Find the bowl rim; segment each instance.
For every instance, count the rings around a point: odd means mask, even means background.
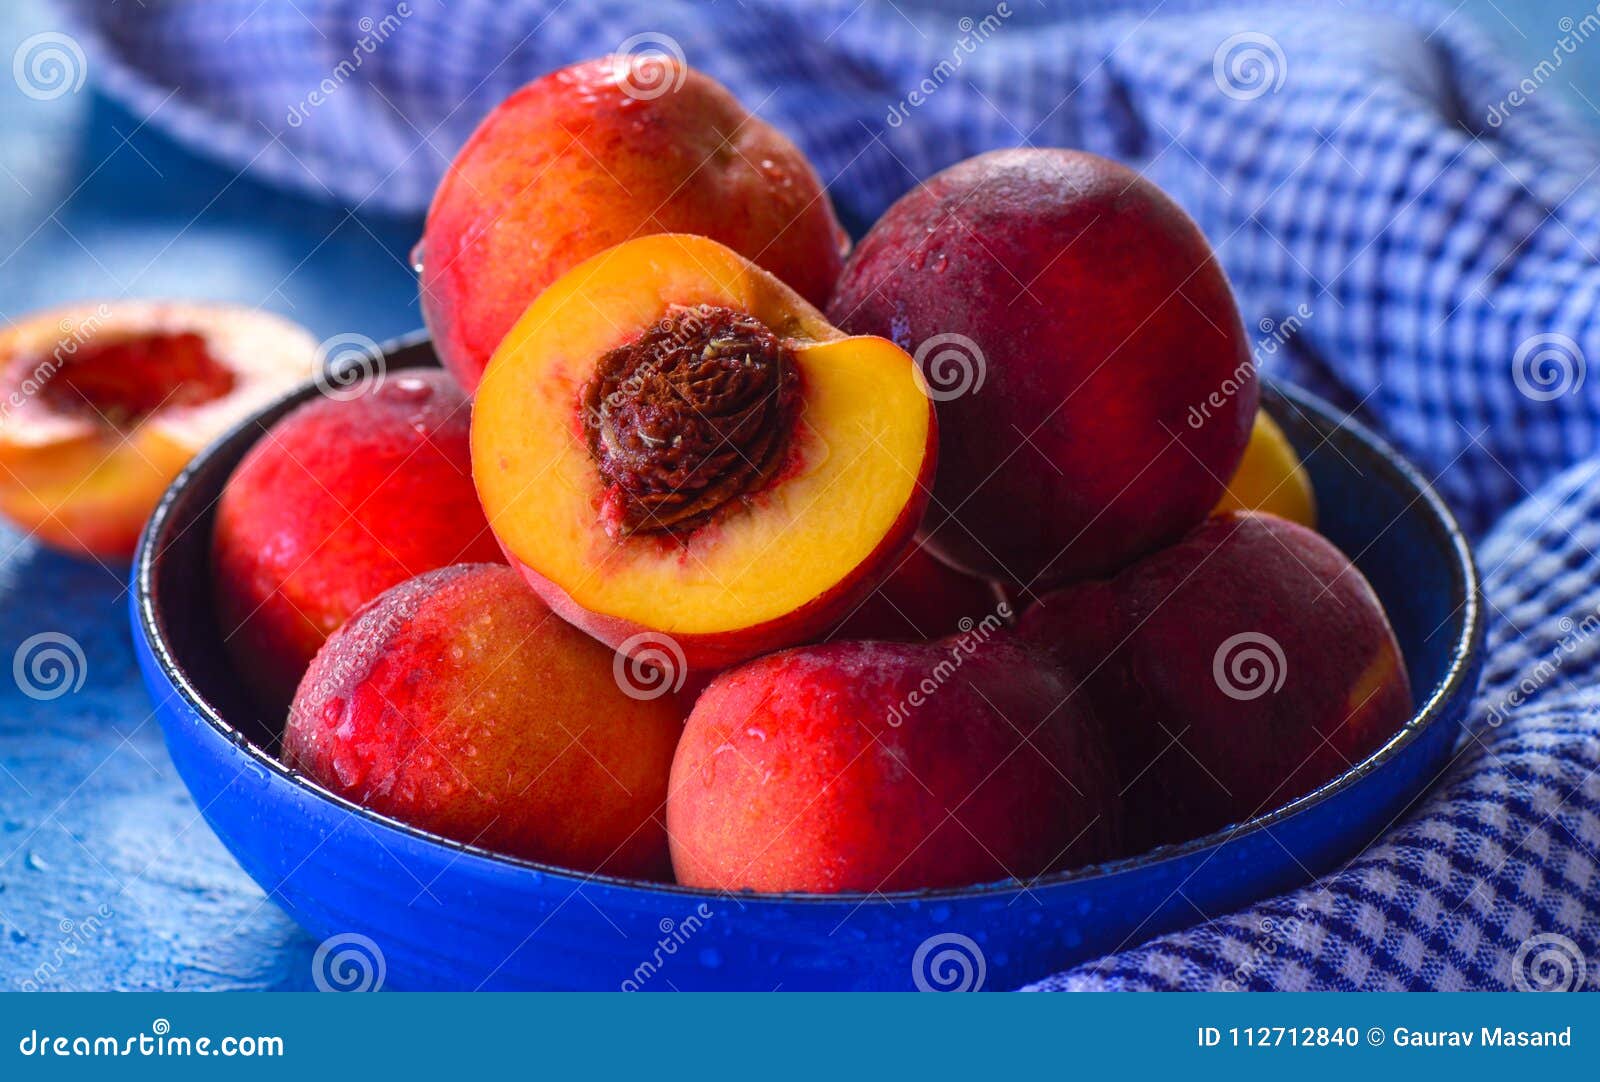
[[[1353,787],[1412,745],[1468,685],[1482,646],[1483,605],[1479,575],[1467,537],[1440,496],[1416,468],[1370,428],[1317,395],[1287,383],[1259,377],[1263,396],[1284,404],[1328,429],[1324,442],[1340,436],[1367,445],[1378,470],[1391,485],[1416,493],[1411,502],[1423,504],[1429,529],[1442,549],[1451,553],[1452,612],[1461,612],[1460,631],[1450,646],[1450,665],[1405,725],[1362,761],[1315,789],[1266,812],[1187,841],[1163,845],[1138,854],[1024,880],[1006,879],[962,886],[890,892],[775,892],[729,891],[580,871],[501,853],[439,835],[359,805],[290,768],[229,723],[195,686],[171,648],[153,590],[160,540],[174,508],[206,465],[251,429],[259,429],[262,415],[308,401],[326,385],[343,386],[339,373],[308,380],[260,406],[197,454],[167,488],[140,535],[132,567],[135,635],[140,636],[165,679],[190,710],[212,730],[270,774],[339,809],[459,856],[477,857],[518,873],[531,872],[581,885],[700,898],[736,897],[744,904],[798,903],[847,906],[999,898],[1129,873],[1217,848],[1242,836],[1266,831]],[[379,352],[386,368],[424,367],[437,360],[427,331],[422,330],[382,343]]]

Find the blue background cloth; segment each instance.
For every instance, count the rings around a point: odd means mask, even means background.
[[[1600,387],[1585,358],[1600,357],[1600,142],[1595,136],[1600,34],[1561,51],[1593,9],[1555,4],[1446,6],[1374,3],[1072,3],[1071,14],[1023,2],[898,124],[886,118],[992,6],[757,0],[715,3],[406,3],[345,0],[70,5],[70,17],[29,0],[0,20],[0,60],[35,34],[65,32],[82,50],[83,89],[25,95],[0,82],[0,312],[8,319],[69,298],[171,295],[242,301],[291,315],[322,337],[351,331],[382,339],[418,325],[407,254],[434,181],[479,117],[526,78],[649,32],[663,33],[810,153],[847,223],[857,233],[915,180],[983,148],[1021,144],[1082,146],[1141,167],[1197,217],[1231,274],[1266,371],[1308,386],[1359,414],[1407,451],[1483,541],[1493,648],[1477,728],[1464,736],[1459,760],[1415,818],[1335,877],[1245,914],[1226,915],[1047,982],[1048,987],[1505,987],[1533,937],[1559,935],[1600,972],[1600,720],[1589,688],[1596,643],[1567,639],[1600,602],[1600,488],[1591,476]],[[221,852],[173,775],[132,669],[122,617],[123,569],[70,562],[0,533],[0,599],[10,650],[41,628],[73,636],[86,650],[87,681],[72,697],[40,702],[0,685],[0,946],[0,979],[15,987],[308,987],[311,946]],[[309,94],[378,32],[385,35],[320,105]],[[1286,318],[1304,311],[1303,324],[1279,343]],[[1520,104],[1506,99],[1525,79],[1535,86]]]

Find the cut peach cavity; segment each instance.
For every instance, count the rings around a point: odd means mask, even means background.
[[[790,288],[730,249],[698,235],[660,234],[625,242],[577,266],[540,296],[501,344],[479,385],[472,430],[473,472],[480,499],[503,550],[556,612],[613,646],[630,653],[654,634],[670,636],[690,668],[715,668],[822,635],[886,575],[923,516],[938,441],[932,408],[911,357],[884,338],[844,336]]]
[[[146,518],[171,480],[200,448],[271,398],[315,373],[318,345],[306,331],[278,317],[242,307],[156,302],[120,302],[79,306],[38,314],[0,333],[0,513],[44,543],[67,552],[117,560],[130,556]]]

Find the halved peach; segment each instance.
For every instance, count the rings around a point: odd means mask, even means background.
[[[1217,516],[1232,511],[1260,511],[1273,514],[1312,529],[1316,529],[1316,506],[1311,482],[1298,456],[1282,430],[1264,410],[1257,410],[1249,442],[1235,474],[1212,513]]]
[[[504,551],[554,610],[615,648],[636,654],[669,635],[690,668],[719,667],[821,635],[887,574],[923,516],[938,442],[932,406],[912,358],[884,338],[844,336],[789,287],[726,247],[698,235],[660,234],[628,241],[579,264],[543,293],[503,341],[485,373],[474,407],[471,456],[479,497]]]
[[[144,522],[169,483],[199,449],[270,398],[312,375],[318,362],[318,344],[305,330],[276,316],[244,307],[156,302],[119,302],[58,309],[28,318],[0,333],[0,512],[41,541],[65,552],[114,559],[130,556]]]

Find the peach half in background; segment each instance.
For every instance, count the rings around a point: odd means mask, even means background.
[[[314,374],[320,357],[316,340],[303,329],[275,315],[243,307],[175,302],[114,302],[44,311],[0,332],[0,511],[18,527],[58,550],[112,560],[129,557],[147,517],[168,484],[199,449],[267,401]]]
[[[938,438],[932,407],[911,357],[886,339],[844,336],[789,287],[732,250],[701,236],[662,234],[625,242],[577,266],[542,294],[502,343],[477,390],[472,431],[473,477],[491,526],[508,556],[553,609],[611,646],[630,653],[656,633],[671,636],[690,668],[716,668],[822,635],[890,572],[922,519]]]

